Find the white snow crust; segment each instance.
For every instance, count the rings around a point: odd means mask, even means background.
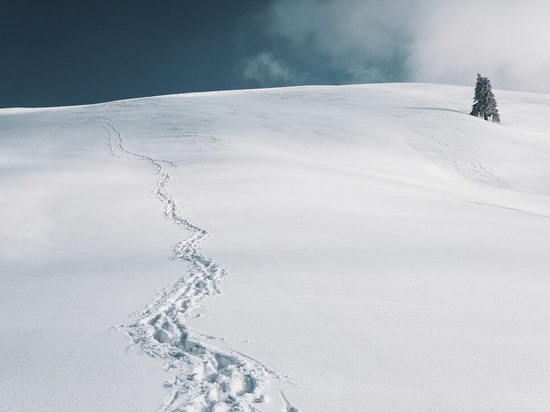
[[[3,332],[0,347],[0,409],[8,411],[367,411],[546,411],[550,401],[550,95],[495,91],[503,123],[496,125],[468,115],[474,88],[424,84],[384,84],[380,85],[320,86],[173,95],[74,107],[0,110],[0,323]]]

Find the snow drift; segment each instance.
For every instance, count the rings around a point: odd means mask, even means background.
[[[359,410],[544,410],[550,403],[550,270],[550,95],[495,91],[503,123],[497,125],[469,116],[472,88],[419,84],[329,87],[306,87],[177,95],[121,101],[97,105],[46,109],[5,109],[0,111],[1,226],[0,320],[3,328],[0,402],[4,410],[299,410],[310,411]]]

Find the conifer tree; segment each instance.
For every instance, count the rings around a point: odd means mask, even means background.
[[[500,118],[495,98],[492,91],[490,80],[486,77],[481,76],[478,72],[475,90],[474,103],[470,115],[478,117],[483,117],[486,121],[490,116],[493,122],[500,122]]]

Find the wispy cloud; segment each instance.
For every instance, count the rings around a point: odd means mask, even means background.
[[[408,45],[410,16],[411,10],[404,6],[408,2],[403,0],[390,2],[383,0],[278,0],[270,6],[264,19],[263,33],[271,39],[270,46],[247,63],[244,68],[266,60],[266,56],[273,56],[273,47],[277,48],[277,65],[285,68],[285,72],[292,73],[290,78],[295,81],[319,83],[374,82],[402,79],[405,68],[405,51]],[[242,74],[244,78],[251,79],[249,71],[243,70]]]
[[[288,67],[285,62],[276,58],[273,54],[267,52],[263,52],[244,60],[242,71],[242,77],[248,81],[254,81],[263,86],[268,86],[287,85],[298,84],[302,82],[303,76]]]

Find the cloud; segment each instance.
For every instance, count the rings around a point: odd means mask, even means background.
[[[410,37],[408,33],[411,11],[405,6],[411,2],[403,0],[389,2],[385,0],[277,0],[270,6],[262,20],[262,31],[270,40],[270,46],[246,64],[246,68],[255,66],[258,61],[264,61],[275,52],[278,56],[277,65],[294,74],[291,79],[311,83],[337,83],[395,81],[403,78],[405,60],[403,57]],[[251,79],[249,71],[245,70],[241,73],[245,79]]]
[[[410,48],[408,64],[411,70],[411,80],[457,84],[472,84],[475,80],[476,73],[480,72],[489,77],[495,88],[550,92],[550,50],[547,45],[547,40],[550,36],[550,3],[545,0],[528,0],[522,1],[500,0],[487,0],[479,1],[468,0],[457,2],[445,1],[441,2],[433,1],[428,9],[423,12],[422,23],[414,33],[414,41]]]
[[[291,84],[415,81],[473,85],[477,71],[488,76],[496,88],[550,92],[550,55],[546,42],[550,35],[550,2],[544,0],[284,0],[274,0],[262,16],[261,34],[266,40],[264,48],[245,60],[241,71],[241,78],[263,86]]]
[[[242,75],[244,80],[256,82],[262,86],[290,85],[295,84],[299,84],[302,80],[302,76],[289,68],[284,61],[278,59],[270,53],[263,52],[246,59],[243,64]]]

